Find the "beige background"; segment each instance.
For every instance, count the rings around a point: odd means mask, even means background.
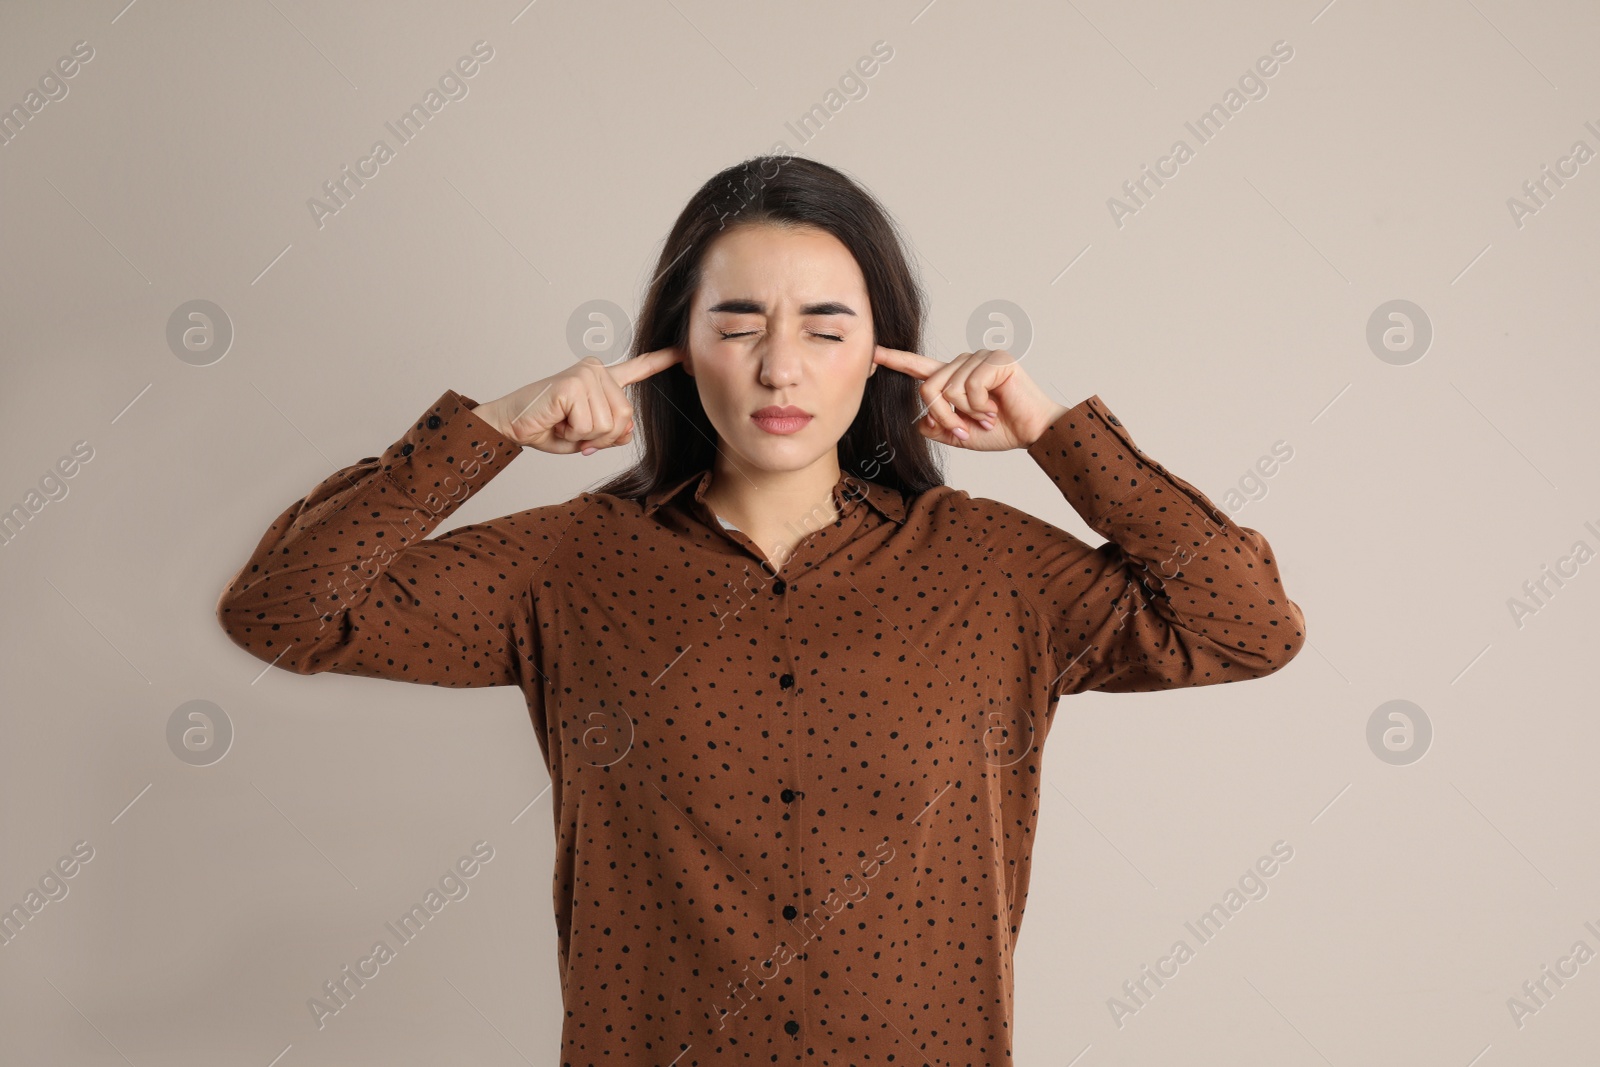
[[[568,317],[591,299],[634,309],[665,231],[692,190],[718,169],[775,144],[846,169],[880,195],[914,241],[932,302],[929,354],[953,358],[984,301],[1012,300],[1031,322],[1030,369],[1066,404],[1098,391],[1145,450],[1219,501],[1281,440],[1294,452],[1235,518],[1270,537],[1310,643],[1281,674],[1247,685],[1068,699],[1050,737],[1032,893],[1017,955],[1019,1064],[1564,1065],[1590,1061],[1600,1029],[1600,960],[1589,962],[1519,1028],[1506,1001],[1600,927],[1594,645],[1600,563],[1589,562],[1519,628],[1507,603],[1580,540],[1600,550],[1594,391],[1600,160],[1590,162],[1519,228],[1506,203],[1581,140],[1600,150],[1600,12],[1581,0],[1382,3],[742,4],[712,0],[327,5],[298,0],[213,4],[113,0],[0,7],[0,104],[9,109],[80,39],[95,55],[0,153],[0,309],[4,316],[0,507],[17,505],[79,440],[94,454],[0,554],[5,722],[0,757],[0,906],[11,908],[79,840],[95,854],[0,955],[0,1058],[7,1064],[553,1063],[560,1028],[547,778],[519,695],[263,670],[216,627],[215,598],[274,516],[336,467],[382,451],[447,386],[484,401],[569,364]],[[321,1031],[305,1005],[479,839],[496,850],[470,887]],[[468,87],[320,229],[305,204],[480,39],[495,50]],[[1106,1002],[1159,957],[1278,840],[1294,858],[1120,1028]],[[460,524],[577,495],[626,461],[527,453],[454,518]],[[948,480],[1095,539],[1024,453],[950,455]],[[176,758],[165,733],[175,708],[197,698],[222,707],[236,732],[225,758],[198,768]],[[195,367],[168,349],[167,318],[192,298],[223,307],[236,334],[224,358]],[[1415,701],[1434,727],[1424,758],[1393,766],[1368,748],[1368,717],[1389,699]],[[1416,302],[1435,331],[1423,358],[1394,366],[1367,345],[1368,317],[1393,298]],[[1185,130],[1281,39],[1294,53],[1208,145]],[[894,55],[807,143],[788,128],[882,39]],[[1106,202],[1181,137],[1196,155],[1119,229]]]

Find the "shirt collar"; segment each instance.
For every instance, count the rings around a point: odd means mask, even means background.
[[[903,525],[906,517],[906,504],[902,495],[889,487],[843,472],[832,490],[834,502],[841,516],[852,501],[864,499],[885,517]],[[711,482],[712,470],[705,469],[686,476],[647,495],[644,501],[644,511],[647,516],[664,504],[674,499],[690,486],[694,486],[694,500],[702,500]]]

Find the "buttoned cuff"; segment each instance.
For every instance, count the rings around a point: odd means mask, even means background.
[[[474,495],[521,453],[522,445],[503,434],[471,410],[478,402],[449,388],[380,458],[380,468],[423,513],[441,519]]]
[[[1203,497],[1139,448],[1121,422],[1096,393],[1072,407],[1051,424],[1027,450],[1072,505],[1090,523],[1134,502],[1154,481],[1165,482],[1187,495],[1203,512],[1220,522],[1226,519]]]

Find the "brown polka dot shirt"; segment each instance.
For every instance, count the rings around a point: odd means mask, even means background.
[[[833,488],[839,520],[814,524],[775,577],[760,548],[706,507],[707,471],[640,501],[592,493],[427,537],[523,450],[473,413],[474,401],[450,389],[385,452],[338,471],[281,513],[219,599],[217,617],[232,640],[254,656],[301,675],[327,671],[451,687],[513,685],[522,690],[551,780],[556,849],[553,894],[564,1002],[562,1064],[711,1065],[808,1062],[831,1065],[1012,1064],[1013,954],[1027,898],[1044,744],[1058,697],[1087,691],[1132,692],[1240,681],[1271,674],[1293,659],[1305,639],[1301,609],[1285,596],[1270,546],[1143,452],[1096,394],[1067,411],[1027,451],[1104,543],[1096,547],[1011,505],[941,485],[912,500],[849,472]]]

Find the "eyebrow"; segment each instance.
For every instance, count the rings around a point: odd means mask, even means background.
[[[746,298],[739,298],[722,301],[708,308],[707,312],[751,313],[765,315],[768,311],[764,303]],[[849,315],[853,316],[857,313],[845,304],[835,301],[804,305],[799,312],[803,316]]]

